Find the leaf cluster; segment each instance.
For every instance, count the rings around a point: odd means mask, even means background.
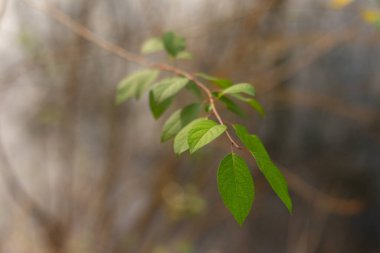
[[[180,155],[188,151],[191,155],[212,142],[225,133],[232,140],[227,127],[223,122],[215,107],[215,102],[220,102],[229,110],[241,116],[245,116],[246,112],[236,103],[246,103],[258,112],[261,117],[265,115],[264,109],[254,97],[256,94],[254,86],[248,83],[235,83],[231,80],[214,77],[204,73],[199,73],[193,76],[215,87],[216,91],[212,92],[206,87],[201,87],[187,76],[177,75],[158,80],[162,68],[138,70],[121,80],[117,88],[115,104],[119,105],[132,98],[139,99],[145,92],[149,92],[149,106],[155,120],[160,118],[169,107],[180,91],[186,88],[195,92],[200,100],[178,109],[164,122],[161,138],[162,143],[173,139],[173,149],[175,154]],[[220,163],[217,175],[218,190],[225,205],[230,211],[237,222],[241,225],[249,214],[255,197],[254,181],[247,163],[236,152],[230,152]],[[270,158],[262,142],[258,136],[250,134],[244,126],[235,123],[232,127],[242,146],[238,146],[232,141],[232,148],[249,152],[256,162],[258,167],[274,191],[291,213],[292,204],[285,178]],[[141,51],[145,53],[152,53],[163,51],[172,59],[182,59],[192,55],[186,51],[186,44],[184,38],[172,32],[168,32],[161,37],[147,40],[143,45]],[[209,92],[202,103],[202,89]],[[216,120],[212,119],[214,115]]]

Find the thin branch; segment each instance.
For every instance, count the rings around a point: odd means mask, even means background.
[[[197,79],[194,74],[168,64],[156,63],[148,61],[139,55],[132,53],[117,45],[99,36],[64,13],[52,5],[47,4],[43,7],[35,4],[30,0],[23,0],[33,7],[45,13],[55,20],[66,27],[79,36],[113,54],[119,56],[119,57],[128,61],[133,62],[146,67],[153,68],[183,76],[192,81],[205,93],[211,106],[211,110],[220,124],[224,125],[224,122],[217,109],[215,103],[211,90],[204,84]],[[228,131],[225,132],[231,144],[240,150],[240,147],[232,137]]]

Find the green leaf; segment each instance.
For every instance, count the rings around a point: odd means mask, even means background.
[[[153,38],[146,40],[143,44],[141,48],[141,53],[146,54],[152,53],[165,50],[164,49],[164,47],[163,42],[161,38]]]
[[[212,111],[212,105],[210,104],[206,104],[204,108],[205,112],[209,113],[210,112]]]
[[[202,94],[200,89],[193,81],[189,81],[187,85],[186,84],[186,89],[187,89],[193,92],[198,98],[202,98]]]
[[[187,85],[188,81],[188,79],[181,77],[173,77],[171,78],[167,78],[162,80],[158,83],[156,85],[152,90],[153,97],[156,102],[157,103],[161,103],[165,100],[175,95],[183,88]]]
[[[221,92],[220,95],[221,96],[228,94],[235,94],[244,93],[248,95],[254,96],[255,94],[255,90],[253,86],[251,84],[247,83],[240,83],[229,87]]]
[[[185,50],[186,46],[185,40],[183,37],[179,36],[172,32],[168,32],[164,34],[162,39],[163,41],[164,47],[167,52],[170,56],[175,57],[181,52]]]
[[[226,105],[227,109],[233,112],[242,117],[245,117],[246,115],[246,113],[233,101],[228,98],[224,97],[221,97],[219,100],[223,102]]]
[[[244,111],[244,110],[241,109],[235,102],[228,98],[224,96],[220,97],[219,94],[220,93],[214,92],[213,95],[217,97],[219,101],[223,102],[226,106],[226,108],[232,112],[233,112],[242,117],[245,117],[246,115]]]
[[[213,83],[219,87],[224,89],[229,87],[233,85],[233,82],[231,80],[225,79],[221,79],[202,73],[197,73],[196,75],[199,77],[203,78],[205,80],[209,81]]]
[[[240,100],[247,103],[255,110],[259,113],[260,117],[264,117],[265,115],[265,111],[262,105],[255,99],[251,98],[247,98],[238,94],[231,94],[231,95],[239,100]]]
[[[179,133],[175,136],[173,145],[175,154],[179,155],[189,149],[188,140],[188,135],[190,130],[193,126],[195,124],[198,122],[205,120],[207,118],[201,118],[194,120],[188,124],[178,132]]]
[[[254,185],[253,181],[252,176],[246,163],[242,158],[235,154],[231,153],[222,160],[218,169],[217,179],[218,189],[221,197],[225,205],[230,211],[234,217],[241,226],[248,215],[251,209],[253,202],[255,193],[254,192]]]
[[[171,105],[173,96],[165,100],[160,103],[157,103],[154,98],[153,95],[152,91],[150,92],[149,93],[149,103],[151,111],[155,119],[158,119],[168,108]]]
[[[248,99],[247,102],[249,105],[259,113],[260,117],[264,117],[265,115],[265,111],[262,105],[255,99]]]
[[[194,124],[191,128],[188,134],[188,141],[190,152],[191,154],[208,144],[214,140],[218,137],[224,132],[225,132],[227,127],[224,125],[220,125],[215,122],[216,121],[208,120],[204,120]]]
[[[121,80],[117,88],[116,99],[116,104],[119,105],[127,100],[132,97],[140,98],[141,96],[157,77],[160,71],[154,70],[142,70],[136,72]]]
[[[173,137],[185,126],[191,121],[196,118],[200,111],[201,105],[197,103],[193,104],[191,104],[181,109],[180,109],[173,113],[165,123],[163,128],[163,132],[161,137],[161,141],[163,142],[168,140]]]
[[[254,135],[250,135],[245,127],[237,124],[234,127],[236,134],[255,159],[257,164],[259,168],[274,191],[286,206],[290,213],[292,212],[292,201],[288,192],[288,189],[285,177],[271,160],[264,146],[258,136]]]

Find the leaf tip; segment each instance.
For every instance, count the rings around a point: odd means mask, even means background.
[[[198,149],[197,148],[189,147],[189,151],[190,155],[193,155]]]
[[[293,206],[292,201],[289,196],[289,202],[285,204],[290,215],[294,214],[293,213]]]
[[[240,227],[243,227],[244,223],[246,219],[247,218],[238,219],[235,217],[236,222],[237,222]]]

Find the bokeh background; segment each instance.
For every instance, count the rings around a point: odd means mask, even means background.
[[[0,252],[9,253],[101,252],[188,253],[278,253],[282,252],[293,253],[380,253],[380,18],[378,1],[312,0],[190,0],[47,0],[43,1],[1,0],[0,8]],[[105,39],[137,54],[143,41],[168,31],[174,31],[187,39],[187,49],[193,53],[194,60],[174,62],[177,66],[192,72],[202,72],[240,82],[249,81],[256,87],[258,100],[265,106],[267,114],[263,120],[248,106],[248,117],[242,120],[219,106],[227,121],[245,124],[262,138],[269,152],[286,176],[294,203],[294,213],[290,215],[256,168],[253,159],[249,161],[255,180],[257,193],[252,212],[242,227],[238,226],[218,196],[216,181],[216,171],[221,158],[230,151],[225,136],[192,157],[188,155],[177,157],[173,154],[171,142],[160,144],[160,134],[163,122],[170,112],[157,122],[151,117],[146,96],[138,101],[129,101],[118,108],[114,104],[116,87],[121,78],[142,67],[126,61],[75,34],[67,27],[53,18],[62,12]],[[185,91],[180,93],[170,111],[195,98]],[[151,61],[162,62],[168,61],[162,53],[148,56]]]

